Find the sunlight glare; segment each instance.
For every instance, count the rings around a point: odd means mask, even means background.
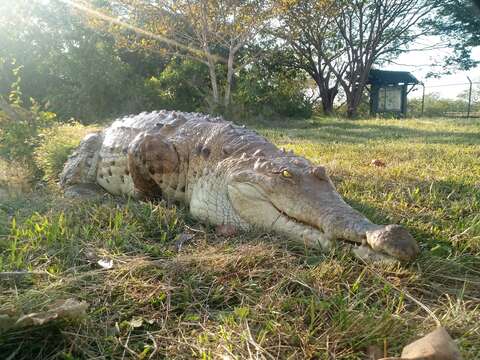
[[[171,46],[176,47],[189,52],[194,55],[198,57],[203,58],[207,56],[204,51],[193,47],[182,44],[175,40],[166,37],[162,35],[153,33],[135,26],[119,20],[92,8],[85,5],[79,4],[71,0],[60,0],[60,1],[85,13],[89,16],[98,18],[107,22],[118,25],[124,28],[135,32],[138,34],[152,38]],[[211,54],[211,58],[217,61],[226,62],[226,60],[221,57]],[[37,0],[43,2],[48,2],[48,0]]]

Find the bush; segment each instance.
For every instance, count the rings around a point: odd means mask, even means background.
[[[35,151],[35,165],[42,171],[44,180],[51,182],[57,181],[59,176],[68,157],[79,144],[84,137],[89,133],[100,130],[93,126],[85,126],[78,123],[72,123],[68,124],[58,125],[42,131],[39,136],[39,144]]]
[[[468,102],[464,99],[455,99],[443,98],[437,93],[432,93],[425,96],[424,110],[423,117],[440,117],[444,116],[449,112],[466,112],[468,108]],[[410,100],[408,106],[409,115],[412,116],[417,117],[422,115],[422,98],[415,98]],[[480,111],[480,106],[478,106],[474,103],[472,107],[472,112],[476,111]]]
[[[18,119],[11,119],[0,111],[0,157],[10,162],[15,161],[24,163],[28,166],[32,167],[32,171],[36,171],[33,159],[33,154],[38,142],[38,135],[40,131],[52,125],[57,121],[56,114],[50,112],[40,111],[38,105],[32,100],[33,104],[30,110],[24,108],[16,105],[12,106],[18,115]]]
[[[312,105],[304,91],[307,78],[305,74],[295,70],[284,67],[282,63],[277,63],[273,60],[268,60],[262,59],[243,70],[236,79],[236,84],[232,97],[233,102],[236,106],[237,117],[264,117],[269,118],[278,116],[282,117],[299,118],[309,118],[312,114]]]
[[[191,112],[206,110],[207,104],[205,96],[210,86],[207,67],[203,64],[192,60],[185,60],[178,58],[174,58],[161,73],[158,77],[152,77],[146,81],[146,97],[152,100],[149,107],[153,109],[160,109],[175,110]]]

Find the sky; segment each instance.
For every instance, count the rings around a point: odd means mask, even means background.
[[[469,85],[467,78],[468,75],[473,82],[480,82],[480,67],[469,71],[459,71],[450,75],[443,75],[439,78],[427,78],[426,76],[428,73],[437,69],[436,67],[432,67],[431,64],[437,62],[449,54],[449,49],[434,49],[436,50],[415,51],[402,54],[398,59],[394,60],[396,64],[386,64],[380,68],[386,70],[398,70],[411,72],[416,78],[425,83],[427,93],[437,92],[442,97],[455,99],[462,92],[468,89]],[[480,60],[480,47],[476,47],[472,54],[474,59]],[[410,97],[419,97],[423,94],[420,86],[417,90],[412,92]],[[436,38],[430,37],[423,40],[422,43],[426,44],[435,42]],[[473,86],[480,86],[478,83]]]

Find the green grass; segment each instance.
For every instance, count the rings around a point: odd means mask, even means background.
[[[368,345],[385,346],[390,356],[398,355],[405,344],[434,329],[437,320],[446,327],[458,344],[465,359],[480,359],[480,122],[443,120],[357,120],[314,119],[256,125],[258,130],[276,143],[327,167],[339,191],[348,202],[379,223],[403,223],[421,243],[422,253],[418,260],[408,266],[390,265],[364,265],[342,251],[326,254],[302,248],[291,242],[271,234],[249,233],[230,239],[219,237],[207,226],[194,222],[183,209],[170,206],[107,198],[96,202],[64,200],[52,189],[42,189],[26,194],[0,197],[0,272],[23,270],[30,272],[21,277],[0,277],[0,313],[19,314],[42,311],[59,299],[73,298],[88,301],[89,307],[85,319],[56,321],[34,328],[16,329],[0,336],[1,358],[14,354],[14,359],[161,358],[219,358],[364,359]],[[113,260],[114,268],[103,270],[96,262],[102,258]],[[178,241],[185,232],[194,237],[179,249]],[[380,168],[370,166],[371,159],[381,159],[388,166]]]

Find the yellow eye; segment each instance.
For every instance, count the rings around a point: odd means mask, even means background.
[[[283,170],[281,173],[282,176],[286,178],[291,178],[292,176],[292,174],[287,170]]]

